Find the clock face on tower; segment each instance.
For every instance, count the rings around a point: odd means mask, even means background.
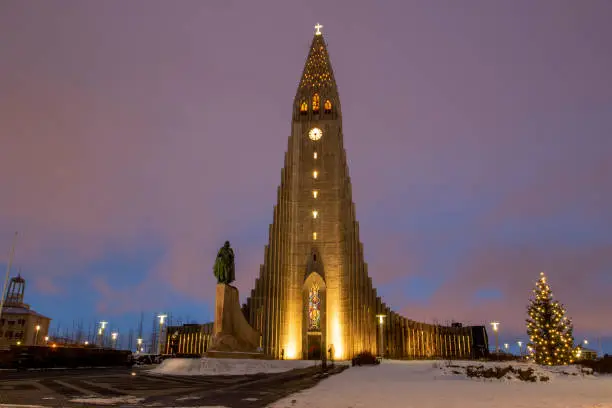
[[[314,127],[309,132],[309,137],[312,141],[316,141],[322,138],[322,132],[320,128]]]

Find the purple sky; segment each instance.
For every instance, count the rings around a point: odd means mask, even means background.
[[[292,101],[316,23],[322,23],[342,99],[344,134],[365,255],[373,281],[389,305],[413,319],[478,323],[500,320],[502,341],[513,341],[524,334],[525,306],[540,271],[546,271],[554,292],[574,320],[577,339],[611,336],[612,284],[612,24],[612,1],[490,1],[283,1],[4,1],[0,6],[0,261],[5,266],[13,231],[20,230],[15,262],[28,281],[27,302],[66,327],[75,319],[105,319],[121,331],[136,325],[141,309],[148,317],[161,310],[196,321],[210,320],[215,283],[211,268],[217,249],[229,238],[237,253],[237,284],[243,297],[250,291],[263,256],[290,126]]]

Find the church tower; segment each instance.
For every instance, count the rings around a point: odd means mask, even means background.
[[[250,323],[262,333],[262,346],[265,353],[274,357],[318,359],[331,348],[334,358],[349,358],[363,350],[376,351],[376,327],[377,300],[364,260],[352,198],[351,185],[343,141],[342,118],[338,89],[324,38],[320,30],[323,26],[317,25],[293,103],[291,129],[272,223],[269,230],[269,243],[265,249],[264,263],[244,310]]]

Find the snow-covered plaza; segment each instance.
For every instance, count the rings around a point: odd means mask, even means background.
[[[612,376],[580,375],[571,375],[559,374],[555,370],[535,369],[548,372],[550,380],[546,382],[529,383],[518,380],[497,380],[471,379],[463,375],[453,374],[450,369],[444,368],[445,361],[392,361],[386,360],[379,366],[353,367],[320,383],[312,388],[290,396],[271,405],[274,408],[413,408],[452,408],[456,407],[483,408],[612,408]],[[480,364],[473,362],[452,362],[459,365]]]

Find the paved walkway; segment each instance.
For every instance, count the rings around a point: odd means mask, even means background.
[[[146,369],[139,368],[131,369],[94,369],[31,371],[22,372],[0,371],[0,404],[35,405],[46,407],[59,407],[94,406],[99,404],[121,406],[152,406],[159,407],[217,405],[235,408],[260,408],[288,395],[313,386],[328,375],[321,373],[320,368],[313,367],[276,374],[262,374],[242,376],[174,376],[149,374]],[[346,367],[337,367],[328,374],[333,374],[341,371]]]

